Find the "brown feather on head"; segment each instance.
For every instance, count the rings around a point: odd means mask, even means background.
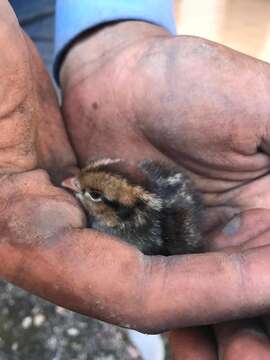
[[[101,158],[98,159],[89,161],[85,167],[81,170],[82,174],[83,172],[87,172],[93,170],[99,170],[104,167],[108,169],[109,166],[121,162],[121,159]]]
[[[158,212],[161,208],[161,200],[154,194],[148,192],[141,186],[131,184],[127,179],[122,176],[118,166],[120,159],[108,159],[104,158],[89,162],[87,166],[83,168],[78,176],[74,178],[66,179],[62,184],[63,186],[73,190],[91,217],[98,221],[102,222],[108,226],[115,227],[130,216],[137,211],[136,207],[140,202],[142,206],[147,206]]]

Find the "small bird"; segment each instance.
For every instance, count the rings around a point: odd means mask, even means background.
[[[138,165],[144,180],[137,184],[128,174],[122,175],[120,159],[104,158],[90,161],[80,172],[78,176],[66,179],[62,182],[62,186],[71,189],[82,204],[87,214],[92,228],[118,237],[135,246],[146,255],[169,255],[200,252],[204,249],[200,229],[200,213],[202,209],[202,203],[200,194],[195,188],[190,179],[181,168],[175,168],[153,160],[144,160]]]

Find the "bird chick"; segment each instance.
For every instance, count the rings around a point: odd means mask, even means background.
[[[77,177],[67,178],[61,185],[74,191],[87,213],[92,228],[118,237],[136,246],[146,255],[168,255],[198,252],[202,250],[203,246],[199,226],[199,215],[202,207],[199,193],[195,189],[190,179],[181,169],[169,167],[156,161],[146,160],[140,163],[140,168],[145,180],[139,184],[130,179],[127,175],[123,175],[119,166],[120,159],[101,159],[92,161],[81,171]]]

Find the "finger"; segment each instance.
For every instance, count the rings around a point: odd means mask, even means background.
[[[22,240],[17,247],[15,240],[12,246],[6,242],[0,245],[1,275],[8,280],[56,303],[81,313],[123,326],[130,327],[143,332],[161,332],[175,328],[220,322],[225,320],[260,314],[268,309],[270,304],[269,265],[270,247],[265,247],[248,250],[241,254],[213,253],[197,255],[163,257],[159,256],[151,257],[143,256],[138,250],[127,244],[100,233],[90,230],[63,229],[63,232],[56,233],[39,241],[43,246],[35,246],[35,242],[23,246]],[[48,225],[45,214],[40,220],[36,209],[34,222],[38,229],[39,221]],[[22,235],[17,231],[18,241]]]
[[[215,343],[214,339],[208,328],[201,327],[203,328],[193,328],[179,329],[169,332],[168,336],[169,338],[170,349],[171,359],[174,360],[215,360],[217,359]]]
[[[215,326],[215,333],[217,338],[219,358],[226,360],[245,360],[254,359],[266,360],[270,358],[270,344],[269,339],[263,330],[259,321],[257,320],[242,320],[229,323],[220,324]]]

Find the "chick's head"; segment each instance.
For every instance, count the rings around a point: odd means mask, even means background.
[[[147,223],[149,215],[151,211],[159,211],[161,207],[161,201],[157,195],[150,193],[140,186],[130,183],[119,171],[119,166],[114,166],[121,161],[117,159],[101,159],[90,162],[86,167],[82,169],[78,176],[71,178],[65,180],[62,185],[74,191],[88,214],[93,227],[102,228],[114,228],[118,227],[123,228],[127,225],[142,226]]]

